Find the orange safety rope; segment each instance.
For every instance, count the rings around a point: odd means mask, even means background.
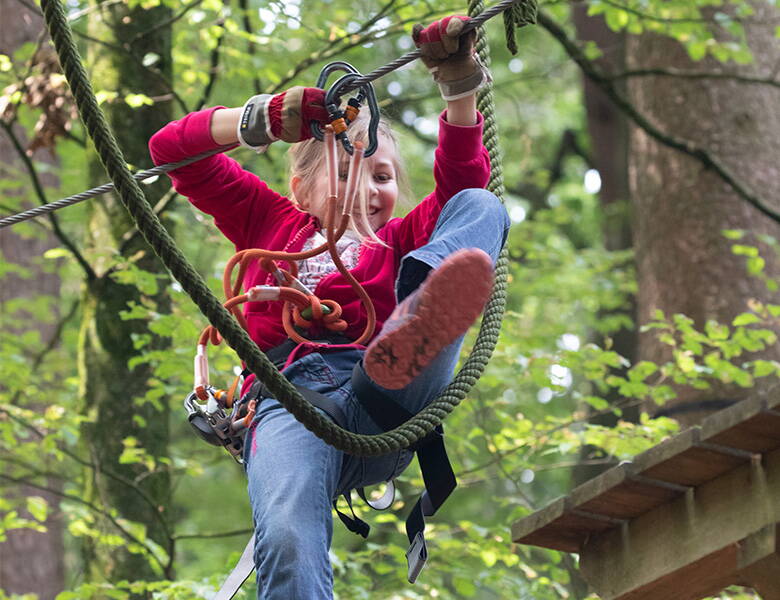
[[[328,127],[325,136],[329,184],[326,219],[327,241],[323,244],[305,252],[289,252],[258,249],[245,249],[235,254],[228,262],[224,271],[222,284],[226,299],[225,306],[245,330],[249,328],[239,305],[249,301],[283,301],[282,324],[289,338],[298,343],[312,342],[297,332],[295,327],[307,329],[318,323],[329,331],[342,332],[347,329],[348,323],[341,318],[342,308],[337,302],[329,299],[322,300],[304,288],[296,279],[298,272],[297,262],[328,251],[337,269],[348,282],[359,298],[366,311],[367,323],[362,333],[352,344],[365,344],[373,335],[376,325],[376,314],[374,305],[363,287],[346,268],[337,252],[336,243],[343,236],[350,222],[355,189],[352,178],[357,179],[363,155],[362,143],[356,142],[347,184],[344,208],[337,230],[331,226],[336,221],[337,191],[338,187],[335,160],[336,149],[333,128]],[[273,274],[280,286],[257,286],[240,295],[247,269],[253,262],[259,260],[262,269]],[[201,333],[197,344],[204,347],[210,342],[214,345],[221,344],[222,337],[213,326],[209,325]],[[279,268],[276,261],[288,263],[289,270]],[[303,316],[306,309],[310,309],[311,319]],[[232,276],[237,267],[238,271],[234,282]]]

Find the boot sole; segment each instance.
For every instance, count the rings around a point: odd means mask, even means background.
[[[482,312],[492,289],[494,277],[492,262],[488,255],[480,250],[467,249],[458,251],[447,257],[439,267],[431,272],[421,286],[420,297],[414,316],[386,335],[380,334],[379,338],[369,346],[364,357],[365,371],[373,381],[387,389],[400,389],[406,386],[425,369],[441,350],[453,342],[471,326]]]

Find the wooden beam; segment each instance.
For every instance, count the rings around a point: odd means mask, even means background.
[[[739,570],[737,583],[750,587],[760,594],[763,600],[780,600],[780,526],[776,524],[768,526],[757,532],[745,540],[740,545],[737,561],[737,566]]]
[[[740,466],[758,458],[758,454],[770,452],[780,447],[780,393],[758,395],[713,415],[705,420],[700,427],[691,428],[626,462],[616,466],[573,490],[568,497],[559,499],[539,511],[512,524],[512,539],[516,542],[576,553],[588,539],[624,522],[645,514]]]
[[[758,586],[780,589],[776,574],[776,546],[771,546],[765,531],[771,531],[776,543],[776,525],[780,520],[780,449],[736,467],[700,485],[695,489],[651,510],[620,527],[589,537],[582,545],[580,553],[580,570],[603,600],[691,600],[715,593],[727,585],[743,580]],[[685,481],[689,475],[684,473],[676,479]],[[660,472],[665,480],[673,473]],[[690,455],[698,462],[701,455]]]

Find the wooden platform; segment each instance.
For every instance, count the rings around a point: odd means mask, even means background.
[[[700,426],[687,430],[629,461],[621,464],[575,489],[568,495],[512,525],[512,537],[515,542],[580,554],[580,572],[603,600],[698,600],[735,583],[752,587],[766,600],[780,600],[780,388],[772,393],[746,400],[707,418]]]

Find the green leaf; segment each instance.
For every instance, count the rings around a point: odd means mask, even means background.
[[[706,55],[708,46],[706,41],[697,41],[689,43],[685,46],[688,53],[692,60],[697,61],[703,59]]]
[[[635,365],[629,370],[628,375],[629,380],[633,382],[639,382],[643,381],[648,377],[658,371],[658,365],[652,362],[646,361],[641,361]]]
[[[600,411],[604,410],[608,408],[609,404],[605,399],[599,397],[593,396],[585,396],[584,401],[594,408],[594,410]]]
[[[689,352],[679,351],[674,351],[675,359],[678,366],[684,373],[690,373],[694,371],[696,364],[693,358]]]
[[[732,246],[732,253],[736,255],[741,255],[751,257],[755,257],[759,255],[758,247],[736,244]]]
[[[753,375],[756,377],[763,377],[776,372],[780,375],[780,363],[773,361],[759,359],[753,362]]]
[[[744,230],[732,229],[734,230],[721,230],[722,235],[728,239],[735,240],[741,239],[745,234]]]
[[[708,320],[705,325],[705,332],[711,339],[716,341],[728,339],[730,332],[729,327],[712,320]]]
[[[742,313],[736,317],[732,322],[732,326],[743,326],[755,323],[758,323],[762,321],[761,318],[753,313]]]
[[[605,20],[608,26],[614,31],[618,31],[624,28],[629,23],[629,13],[623,10],[614,8],[611,8],[605,11]]]
[[[498,559],[498,555],[493,550],[487,549],[480,552],[480,556],[487,567],[492,567],[496,563]]]
[[[141,106],[148,105],[154,105],[154,100],[148,96],[141,94],[129,94],[125,96],[124,100],[127,105],[133,108],[137,108]]]
[[[584,45],[582,50],[587,59],[592,61],[596,60],[602,56],[603,52],[596,42],[592,40],[588,40]]]
[[[759,256],[755,256],[753,257],[749,257],[746,262],[747,269],[749,274],[753,275],[757,275],[761,273],[765,266],[765,260]]]
[[[58,259],[68,257],[71,255],[67,249],[59,247],[55,247],[48,250],[43,253],[43,257],[50,260],[54,259]]]
[[[38,521],[43,522],[46,520],[48,512],[48,502],[44,498],[37,496],[32,496],[26,498],[27,509],[33,517]]]
[[[454,577],[453,584],[456,590],[460,595],[468,597],[472,597],[476,592],[476,587],[472,581],[463,577]]]

